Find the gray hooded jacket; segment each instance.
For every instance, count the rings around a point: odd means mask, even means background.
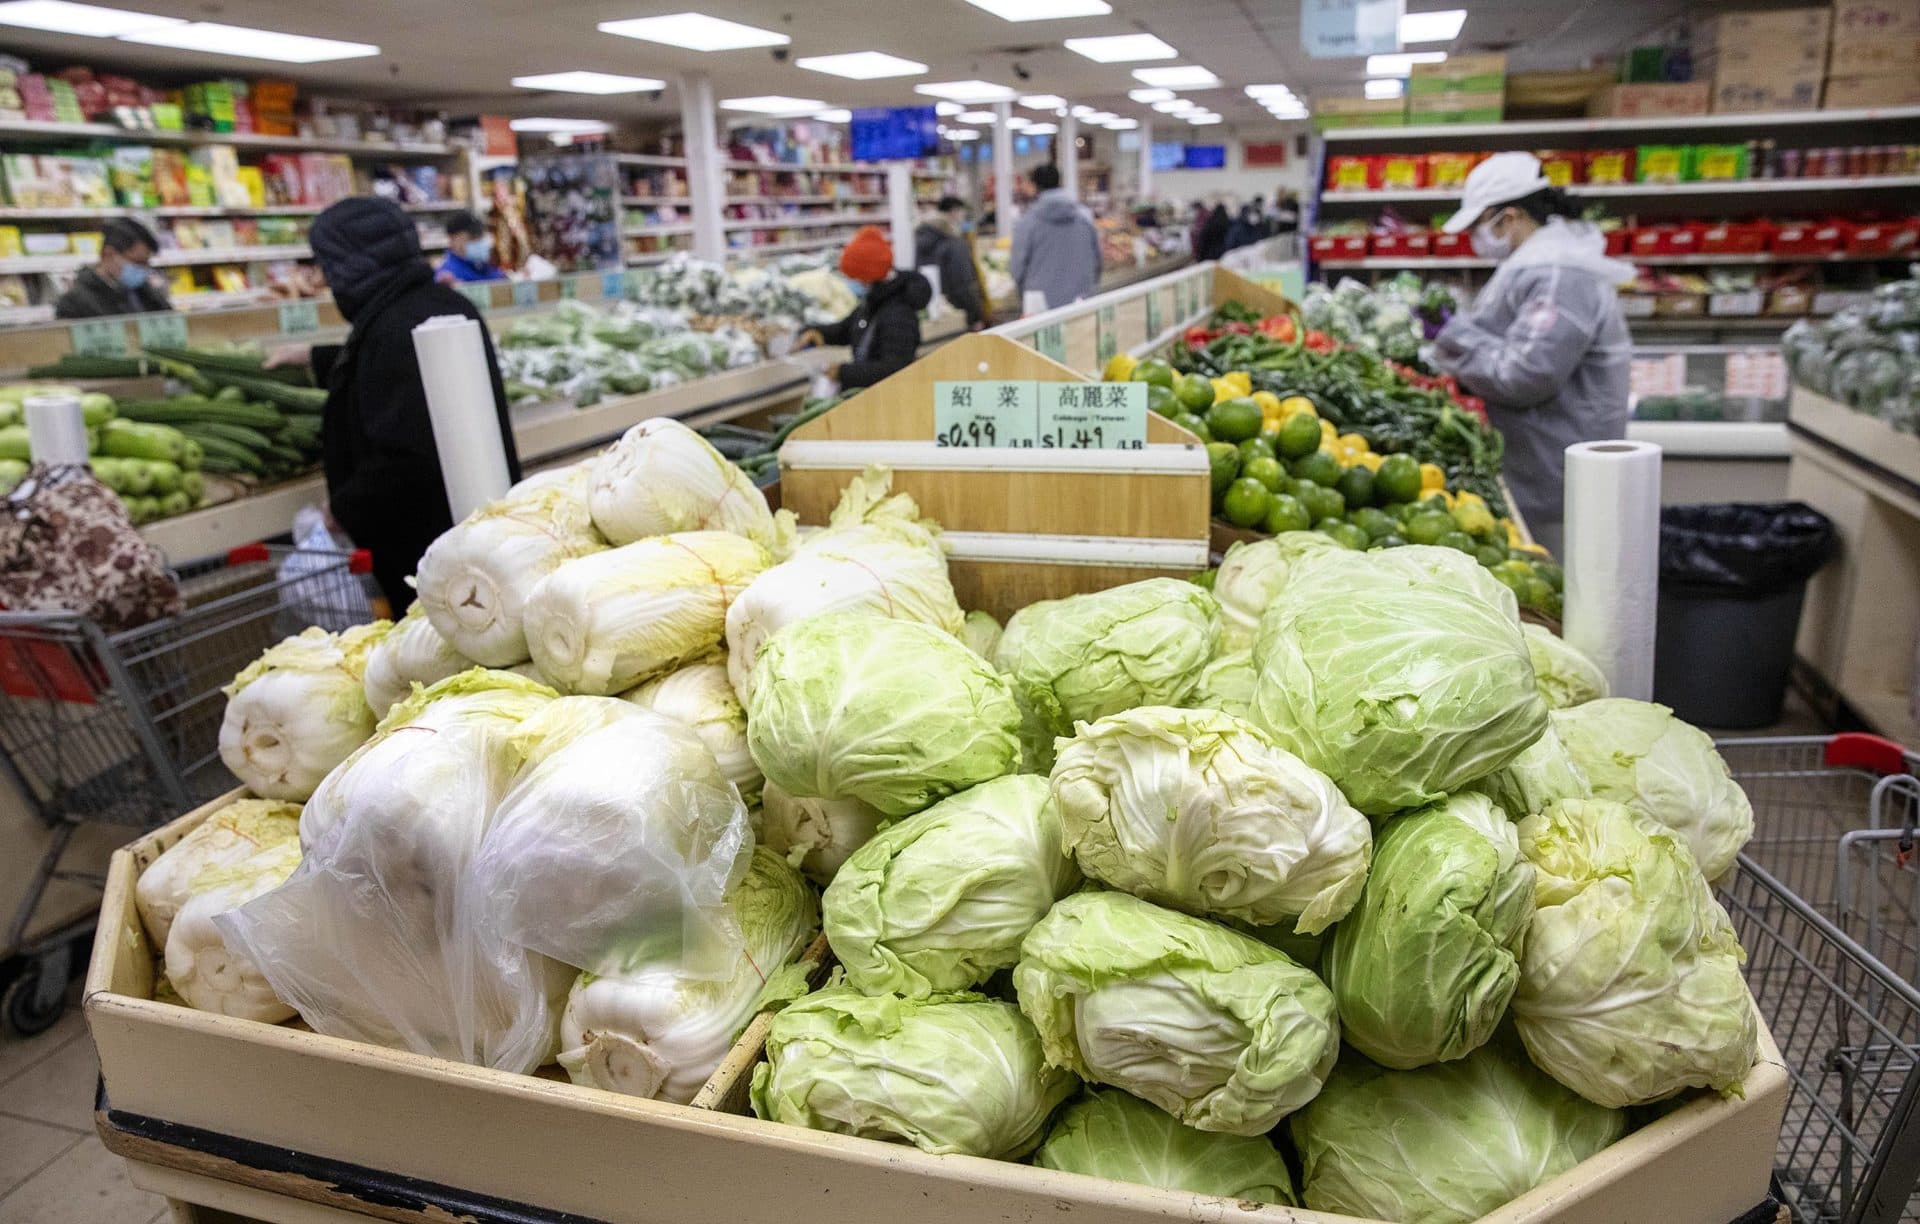
[[[1044,293],[1048,308],[1059,307],[1096,293],[1102,264],[1099,234],[1087,212],[1060,188],[1042,192],[1015,225],[1009,269],[1022,295],[1035,290]]]
[[[1628,418],[1631,341],[1617,295],[1617,286],[1633,279],[1633,266],[1604,256],[1604,238],[1592,225],[1553,217],[1501,264],[1470,310],[1453,318],[1435,340],[1432,364],[1456,376],[1466,391],[1485,399],[1491,423],[1506,437],[1505,477],[1536,541],[1558,554],[1562,543],[1565,447],[1576,442],[1624,438]]]

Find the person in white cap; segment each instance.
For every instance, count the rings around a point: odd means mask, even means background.
[[[1604,237],[1545,176],[1538,159],[1526,152],[1502,152],[1483,161],[1468,175],[1460,208],[1442,227],[1448,233],[1471,231],[1474,253],[1500,264],[1470,310],[1454,317],[1435,338],[1428,361],[1486,402],[1489,418],[1507,439],[1504,475],[1535,540],[1558,555],[1563,537],[1564,449],[1572,443],[1624,437],[1628,420],[1631,341],[1616,290],[1634,277],[1633,265],[1606,257]]]

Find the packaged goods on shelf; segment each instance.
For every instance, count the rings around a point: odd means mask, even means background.
[[[1456,92],[1408,95],[1407,112],[1409,125],[1446,124],[1478,124],[1499,122],[1504,116],[1504,94],[1498,90],[1476,92]]]
[[[1920,106],[1920,74],[1910,68],[1906,71],[1871,75],[1831,75],[1827,78],[1822,104],[1825,109],[1859,109],[1885,107]],[[1920,63],[1920,45],[1906,54],[1908,65]]]
[[[1709,111],[1712,99],[1712,84],[1705,80],[1685,83],[1652,83],[1611,85],[1595,93],[1589,101],[1587,114],[1594,117],[1638,118],[1675,117],[1704,114]]]
[[[1316,131],[1355,127],[1398,127],[1407,124],[1404,99],[1373,99],[1361,97],[1328,97],[1315,99],[1312,114],[1312,121]]]
[[[1475,95],[1504,94],[1507,60],[1505,53],[1469,53],[1451,55],[1439,63],[1415,63],[1410,66],[1407,87],[1410,114],[1415,110],[1412,100],[1427,96],[1460,94]]]

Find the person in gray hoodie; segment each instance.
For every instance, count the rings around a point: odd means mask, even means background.
[[[1461,207],[1442,228],[1455,234],[1471,229],[1475,253],[1500,263],[1470,310],[1453,317],[1435,338],[1429,362],[1485,401],[1490,422],[1506,437],[1504,476],[1535,540],[1557,555],[1561,550],[1564,522],[1564,450],[1576,442],[1624,438],[1630,413],[1629,388],[1632,344],[1616,289],[1634,277],[1633,265],[1606,257],[1604,236],[1544,177],[1538,159],[1526,152],[1505,152],[1483,161],[1468,177]]]
[[[1024,300],[1028,292],[1044,293],[1047,308],[1059,307],[1092,295],[1097,290],[1102,264],[1100,237],[1088,213],[1060,186],[1060,173],[1053,165],[1041,165],[1030,176],[1039,196],[1016,222],[1012,245],[1010,271]]]

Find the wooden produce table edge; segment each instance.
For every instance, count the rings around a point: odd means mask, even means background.
[[[1896,494],[1920,502],[1920,436],[1899,431],[1882,421],[1796,384],[1791,391],[1788,426],[1793,434],[1814,440],[1862,469],[1866,474],[1890,486]]]

